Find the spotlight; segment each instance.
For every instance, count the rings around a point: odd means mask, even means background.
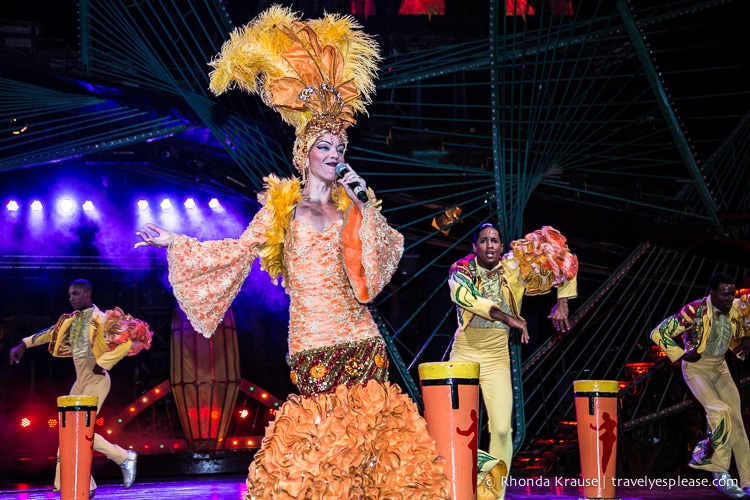
[[[218,200],[219,199],[213,198],[209,201],[209,207],[213,209],[216,209],[220,207],[220,204]]]
[[[457,221],[458,221],[462,212],[462,208],[459,205],[445,210],[444,213],[433,219],[431,225],[445,235],[449,234],[451,226]]]
[[[172,207],[171,200],[164,198],[160,204],[160,205],[163,210],[170,210]]]
[[[18,211],[19,207],[19,204],[14,200],[10,200],[6,206],[6,207],[8,211],[14,212]]]
[[[184,204],[185,208],[190,209],[194,209],[196,206],[195,200],[193,198],[189,198],[185,200]]]
[[[83,203],[82,207],[84,211],[93,211],[94,209],[94,203],[89,200],[88,200]]]
[[[147,201],[143,199],[142,199],[137,202],[137,205],[139,209],[140,210],[145,210],[147,209],[149,205]]]
[[[43,206],[41,202],[38,200],[36,200],[32,202],[31,206],[32,210],[37,211],[41,211]]]
[[[65,198],[60,201],[59,206],[60,210],[64,213],[69,213],[73,210],[74,206],[74,205],[73,201],[69,198]]]

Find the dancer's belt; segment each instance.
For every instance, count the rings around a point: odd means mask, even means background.
[[[334,392],[337,386],[343,384],[348,387],[374,379],[385,383],[388,379],[388,361],[385,344],[381,338],[375,338],[367,340],[337,344],[333,346],[302,351],[287,358],[287,362],[291,369],[290,377],[303,396]]]

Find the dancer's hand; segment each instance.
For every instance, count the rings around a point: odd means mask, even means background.
[[[490,310],[490,318],[496,321],[500,321],[506,324],[511,328],[516,328],[521,330],[521,337],[520,342],[525,344],[529,342],[529,337],[527,323],[525,319],[508,314],[504,312],[497,306],[493,306]]]
[[[520,342],[523,344],[527,344],[529,341],[529,336],[527,327],[527,323],[525,319],[510,316],[506,323],[512,328],[517,328],[521,330],[521,335]]]
[[[10,350],[10,363],[15,364],[19,363],[26,349],[26,345],[22,342],[18,344]]]
[[[558,298],[556,305],[552,309],[548,316],[552,321],[554,326],[557,331],[566,332],[570,330],[569,317],[568,299],[565,297],[561,298]]]
[[[153,246],[161,248],[165,248],[171,244],[175,237],[175,234],[169,231],[163,229],[153,224],[150,223],[143,229],[135,233],[140,237],[142,241],[138,242],[133,247],[137,248],[145,246]],[[154,235],[151,233],[157,233]]]

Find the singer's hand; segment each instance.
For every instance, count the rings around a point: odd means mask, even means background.
[[[140,237],[142,241],[138,242],[133,247],[137,248],[149,245],[162,248],[167,247],[174,239],[175,235],[171,232],[149,223],[144,229],[136,232],[136,235]],[[156,237],[152,235],[152,232],[156,233]]]
[[[349,197],[361,207],[367,202],[359,198],[352,188],[358,185],[366,193],[367,186],[363,178],[360,176],[347,164],[346,170],[340,178],[339,176],[338,182],[343,185]]]

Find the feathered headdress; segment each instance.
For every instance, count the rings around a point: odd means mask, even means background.
[[[304,174],[307,153],[312,141],[326,131],[342,134],[342,140],[346,142],[345,129],[356,122],[354,115],[365,112],[375,90],[374,80],[377,75],[377,65],[380,60],[378,44],[368,35],[364,33],[353,17],[339,14],[327,14],[321,19],[300,21],[300,15],[285,7],[273,5],[244,27],[236,29],[210,64],[214,69],[210,75],[210,89],[217,95],[235,87],[260,96],[264,102],[278,112],[284,121],[295,128],[294,162],[297,169]]]

